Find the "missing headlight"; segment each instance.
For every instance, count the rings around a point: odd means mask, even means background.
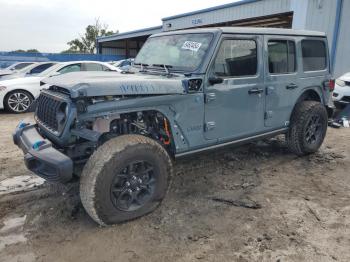
[[[83,113],[87,111],[87,107],[85,101],[83,100],[78,100],[76,103],[77,110],[79,113]]]
[[[66,102],[62,102],[64,103],[61,103],[58,110],[57,111],[56,115],[56,119],[59,125],[63,125],[65,122],[67,118],[68,114],[68,104]]]

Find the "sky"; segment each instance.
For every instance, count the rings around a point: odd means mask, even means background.
[[[86,26],[94,23],[95,18],[99,18],[102,23],[109,25],[109,29],[114,31],[119,30],[120,33],[143,28],[161,25],[162,18],[182,13],[233,2],[236,0],[122,0],[15,0],[0,0],[0,51],[12,51],[18,49],[37,49],[41,52],[59,52],[68,49],[67,42],[83,34]]]

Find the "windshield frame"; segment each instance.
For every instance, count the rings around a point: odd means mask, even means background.
[[[208,43],[208,47],[205,51],[201,61],[196,68],[193,68],[189,70],[183,69],[181,69],[177,66],[173,66],[168,68],[171,74],[172,73],[191,73],[199,71],[203,66],[206,62],[208,55],[215,44],[216,36],[217,35],[213,32],[206,32],[202,31],[204,32],[182,32],[158,34],[153,36],[149,37],[139,52],[140,54],[140,52],[147,42],[154,38],[171,36],[182,35],[210,35],[210,39]],[[152,64],[142,63],[144,71],[145,70],[151,69],[154,71],[160,71],[164,72],[164,68],[159,66],[153,66]],[[136,61],[138,55],[137,55],[134,60],[132,67],[139,69],[141,68],[140,62]]]

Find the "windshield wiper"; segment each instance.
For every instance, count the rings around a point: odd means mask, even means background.
[[[146,72],[146,69],[145,71],[144,67],[148,67],[150,65],[143,63],[134,63],[134,65],[140,65],[140,67],[141,67],[139,72]]]
[[[163,67],[166,72],[167,75],[170,75],[170,71],[169,69],[174,67],[172,65],[162,64],[152,64],[152,66],[159,67]]]

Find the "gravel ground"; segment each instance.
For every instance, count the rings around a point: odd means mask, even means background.
[[[349,148],[350,129],[329,129],[325,143],[318,153],[304,157],[297,157],[287,152],[281,137],[236,148],[228,148],[177,161],[171,188],[161,207],[148,216],[124,224],[103,228],[97,226],[84,211],[79,200],[76,184],[64,186],[42,183],[25,168],[21,151],[12,144],[11,132],[21,118],[32,118],[32,114],[12,115],[0,112],[1,133],[0,138],[0,261],[21,261],[25,262],[40,261],[173,261],[315,261],[350,261],[350,177]]]

